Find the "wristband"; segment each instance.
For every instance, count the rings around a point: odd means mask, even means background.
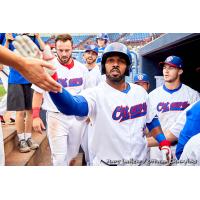
[[[167,140],[162,141],[159,145],[159,147],[160,151],[163,146],[167,146],[170,147],[171,146],[171,142]]]
[[[41,117],[40,116],[40,107],[35,107],[33,108],[32,109],[32,117],[33,119]]]

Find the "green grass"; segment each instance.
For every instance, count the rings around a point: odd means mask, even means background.
[[[6,92],[2,84],[0,84],[0,97],[4,96],[6,93]]]

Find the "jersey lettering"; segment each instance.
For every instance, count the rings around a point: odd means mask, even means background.
[[[181,111],[186,109],[190,104],[186,101],[184,102],[172,102],[171,104],[168,102],[164,103],[166,102],[160,102],[157,106],[157,111],[160,112],[165,113],[163,112],[174,111]]]
[[[69,82],[69,87],[81,86],[83,83],[83,79],[81,78],[73,78],[75,79],[70,79]]]
[[[142,104],[135,105],[129,108],[128,106],[122,107],[124,106],[117,106],[114,111],[112,115],[113,120],[120,120],[120,122],[130,119],[132,119],[144,116],[147,114],[147,107],[146,103],[142,103]]]
[[[70,79],[68,84],[68,82],[67,80],[69,79],[66,78],[59,78],[58,80],[58,84],[59,82],[64,88],[69,87],[81,86],[83,83],[83,79],[82,78],[78,78]]]
[[[59,82],[65,89],[68,85],[67,82],[67,78],[59,78],[58,80],[58,84]]]

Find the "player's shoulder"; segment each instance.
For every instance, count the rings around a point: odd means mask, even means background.
[[[189,86],[184,84],[182,84],[182,87],[183,89],[193,93],[198,93],[198,92]]]
[[[86,96],[96,96],[98,94],[102,94],[102,91],[104,91],[102,83],[97,84],[99,85],[93,87],[89,87],[81,91],[81,95]]]
[[[153,96],[157,95],[162,92],[164,91],[163,86],[164,85],[160,86],[156,88],[149,93],[149,96]]]
[[[133,92],[137,92],[147,94],[146,90],[141,86],[133,83],[129,83],[130,87]]]
[[[83,69],[83,70],[87,70],[86,66],[80,62],[74,59],[74,66],[76,66]]]

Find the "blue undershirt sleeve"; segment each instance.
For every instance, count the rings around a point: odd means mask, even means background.
[[[89,111],[88,107],[88,103],[86,99],[82,96],[78,95],[76,96],[72,96],[69,92],[64,89],[63,88],[62,93],[57,93],[49,92],[51,98],[53,102],[56,106],[59,111],[64,114],[69,115],[73,115],[82,117],[87,116]]]
[[[160,126],[160,123],[157,117],[155,117],[151,122],[146,124],[146,125],[149,130],[149,132],[152,132],[150,131],[156,127]]]

